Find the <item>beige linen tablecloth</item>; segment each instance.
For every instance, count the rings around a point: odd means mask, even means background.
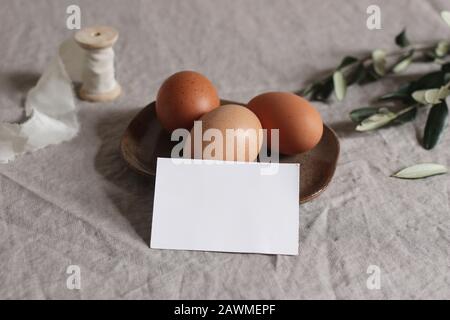
[[[335,178],[325,193],[313,202],[300,206],[300,252],[298,256],[280,256],[153,250],[149,248],[154,181],[144,179],[127,169],[119,154],[119,140],[128,123],[141,108],[154,99],[159,85],[169,75],[182,69],[193,69],[205,74],[216,84],[222,97],[243,102],[262,92],[273,90],[296,91],[310,79],[336,66],[345,54],[360,54],[376,48],[394,49],[393,37],[406,26],[412,42],[426,42],[450,37],[450,28],[441,21],[439,11],[450,8],[448,1],[331,1],[270,1],[266,0],[198,1],[111,1],[47,1],[3,0],[0,4],[0,120],[20,121],[24,97],[56,52],[58,44],[73,33],[66,29],[66,7],[71,4],[81,5],[82,25],[107,24],[117,27],[122,35],[115,48],[117,74],[126,94],[110,105],[78,102],[81,131],[74,140],[20,157],[14,162],[0,167],[0,298],[149,298],[300,299],[324,298],[339,299],[362,298],[450,298],[449,261],[450,236],[449,175],[418,181],[396,180],[388,176],[397,170],[419,162],[434,162],[450,165],[450,134],[432,151],[425,151],[418,143],[427,115],[421,111],[416,122],[367,134],[355,133],[347,115],[350,110],[366,105],[369,99],[398,86],[408,75],[358,88],[351,88],[345,101],[316,104],[326,122],[336,130],[340,138],[342,151]],[[381,7],[382,29],[371,31],[366,28],[366,9],[372,3]],[[81,290],[69,290],[66,285],[68,265],[78,265],[81,270]],[[380,267],[381,285],[380,290],[370,290],[366,284],[370,264]],[[433,66],[418,66],[422,72]]]

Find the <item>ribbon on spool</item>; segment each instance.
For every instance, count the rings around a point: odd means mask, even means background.
[[[0,123],[0,163],[6,163],[27,152],[33,152],[47,146],[61,143],[73,139],[79,131],[79,125],[76,112],[75,95],[73,89],[73,83],[83,82],[79,94],[80,98],[91,101],[111,101],[120,95],[121,89],[114,77],[114,53],[111,46],[117,41],[118,33],[111,27],[95,27],[81,30],[76,35],[77,39],[72,38],[62,43],[56,56],[46,68],[36,85],[27,94],[25,105],[25,113],[26,119],[22,124],[12,123]],[[98,32],[102,33],[94,37]]]
[[[86,55],[82,78],[83,82],[79,95],[81,99],[94,102],[110,101],[116,99],[121,93],[121,88],[115,79],[114,62],[114,52],[112,47],[118,39],[118,33],[114,28],[101,26],[83,29],[76,33],[75,39],[80,46],[86,50]]]

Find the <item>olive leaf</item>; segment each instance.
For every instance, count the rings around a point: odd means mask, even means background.
[[[413,60],[414,50],[410,50],[410,52],[399,59],[399,61],[394,65],[393,70],[394,73],[398,73],[402,72],[407,69],[410,64],[411,64]]]
[[[358,84],[363,85],[376,81],[381,78],[381,76],[377,74],[377,73],[374,68],[374,64],[370,64],[366,66],[363,66],[363,70],[358,81]]]
[[[333,89],[332,77],[329,77],[325,79],[324,80],[315,82],[309,85],[305,88],[296,92],[296,94],[302,96],[306,98],[310,98],[313,100],[325,101],[330,95]]]
[[[441,71],[445,73],[450,73],[450,62],[446,63],[441,66]]]
[[[334,89],[336,96],[339,101],[342,101],[345,97],[347,86],[346,81],[342,72],[338,70],[334,72],[333,77],[333,81]]]
[[[422,104],[426,105],[428,103],[425,98],[425,94],[427,91],[436,90],[438,89],[430,89],[428,90],[418,90],[414,92],[413,92],[412,96],[414,100]]]
[[[353,122],[358,124],[362,122],[365,119],[377,113],[379,113],[378,112],[380,108],[376,107],[363,107],[365,108],[361,108],[353,110],[349,113],[350,118]]]
[[[447,103],[444,101],[439,104],[435,105],[430,109],[424,132],[423,145],[425,149],[430,150],[434,148],[438,142],[447,122],[448,114],[448,110]]]
[[[337,98],[340,102],[345,98],[347,87],[347,83],[346,79],[342,70],[347,67],[360,61],[358,59],[352,56],[346,56],[341,62],[337,69],[333,74],[333,87]],[[357,76],[352,72],[349,74],[353,77],[351,79],[353,84],[357,79],[353,78]],[[359,65],[363,65],[360,62],[355,70],[358,70]]]
[[[426,90],[440,88],[445,85],[447,80],[446,77],[447,72],[441,71],[437,71],[425,75],[418,79],[418,80],[407,83],[402,86],[396,91],[385,94],[378,98],[377,100],[380,101],[399,100],[409,105],[418,102],[424,104],[429,104],[425,99],[425,94]],[[442,69],[446,68],[450,68],[450,66],[443,66]],[[423,92],[416,92],[421,91]]]
[[[398,73],[402,72],[408,68],[408,67],[412,62],[412,58],[411,56],[405,58],[399,62],[394,66],[393,71],[394,73]]]
[[[406,29],[403,29],[403,31],[395,37],[395,42],[399,47],[404,48],[410,45],[410,43],[406,35]]]
[[[361,122],[355,129],[360,132],[371,131],[385,126],[391,123],[395,120],[408,113],[411,112],[413,113],[415,118],[415,112],[411,111],[417,107],[411,106],[396,112],[394,112],[386,108],[379,108],[378,112],[363,120]],[[406,116],[403,120],[407,120]],[[402,121],[398,122],[402,124]]]
[[[443,71],[437,71],[429,73],[423,76],[417,80],[410,83],[409,88],[411,95],[414,91],[428,89],[440,88],[442,86],[446,84],[446,73]]]
[[[342,100],[345,96],[345,88],[348,86],[344,72],[349,73],[349,77],[352,85],[356,81],[358,81],[360,76],[360,66],[362,63],[356,58],[352,56],[345,56],[342,60],[338,67],[335,70],[332,75],[328,76],[321,80],[316,81],[309,85],[305,88],[294,93],[304,97],[319,101],[326,101],[329,97],[333,91],[334,88],[338,99]],[[348,72],[347,67],[357,63],[358,63],[353,71]],[[334,73],[338,71],[342,74],[341,75],[337,74],[335,79]]]
[[[433,105],[439,103],[440,101],[440,89],[428,89],[430,90],[425,90],[424,97],[425,101],[428,103]]]
[[[347,85],[349,86],[359,82],[363,79],[365,75],[365,71],[364,64],[362,63],[358,63],[349,73],[347,76]]]
[[[383,107],[364,107],[358,109],[352,110],[349,114],[350,119],[355,123],[360,123],[364,120],[378,113],[386,113],[387,108]],[[396,117],[396,118],[392,120],[392,124],[402,124],[411,121],[415,119],[417,112],[417,107],[407,108],[406,112],[399,112]]]
[[[328,77],[322,82],[317,85],[317,87],[312,95],[312,99],[314,100],[321,101],[326,101],[329,97],[333,91],[333,77],[329,76],[331,77]]]
[[[376,73],[380,76],[384,76],[386,72],[386,52],[381,49],[377,49],[372,52],[372,54],[373,66]]]
[[[309,85],[305,88],[295,93],[298,95],[305,97],[307,97],[313,94],[317,89],[319,85],[319,83],[317,82],[315,82]]]
[[[439,164],[427,163],[419,164],[408,167],[392,175],[392,177],[404,179],[419,179],[433,176],[448,173],[448,169],[444,166]]]
[[[410,83],[407,84],[402,86],[396,91],[385,94],[378,98],[378,101],[399,100],[401,100],[406,101],[411,99],[410,93],[410,89],[411,85]]]
[[[415,60],[415,61],[420,62],[432,62],[439,58],[436,54],[435,51],[437,47],[437,45],[434,49],[430,50],[423,51],[422,55],[418,56]]]
[[[338,70],[342,69],[347,66],[350,65],[359,61],[360,60],[352,56],[346,56],[341,62],[337,69]]]
[[[450,90],[447,86],[443,86],[442,88],[436,89],[419,90],[414,92],[412,95],[413,99],[418,102],[425,105],[428,104],[434,105],[439,103],[444,99],[450,94]]]
[[[436,56],[440,58],[446,56],[449,51],[450,44],[448,41],[442,40],[443,41],[439,41],[436,47],[434,52]]]
[[[417,112],[417,106],[413,106],[415,107],[409,108],[406,112],[398,114],[396,118],[393,120],[393,124],[403,124],[412,121],[416,118]]]
[[[450,11],[442,11],[441,14],[442,19],[450,26]]]
[[[396,118],[396,113],[393,112],[383,108],[380,111],[363,120],[356,128],[356,131],[362,132],[374,130],[382,127],[386,125],[392,121]]]
[[[441,87],[436,95],[434,99],[433,100],[433,96],[430,100],[432,100],[432,103],[435,104],[441,102],[441,101],[446,99],[450,94],[450,91],[448,83],[447,85]],[[425,98],[427,99],[427,94],[425,94]]]

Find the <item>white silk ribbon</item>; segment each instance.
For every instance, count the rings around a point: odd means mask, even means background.
[[[22,124],[0,123],[0,163],[6,163],[12,161],[18,156],[41,149],[50,145],[55,145],[73,139],[77,134],[79,130],[73,83],[80,81],[86,53],[77,45],[73,39],[69,39],[61,44],[58,54],[47,67],[35,86],[27,94],[25,105],[26,120]]]

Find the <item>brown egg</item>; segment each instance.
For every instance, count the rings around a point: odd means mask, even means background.
[[[305,99],[294,94],[285,92],[268,92],[260,95],[254,98],[248,103],[248,107],[258,116],[263,128],[268,130],[267,134],[268,138],[268,146],[271,147],[271,129],[279,129],[279,152],[283,154],[290,155],[305,152],[315,147],[319,142],[322,136],[323,130],[323,123],[319,112]]]
[[[244,161],[249,162],[254,161],[257,157],[262,145],[262,140],[261,124],[256,115],[247,108],[239,105],[230,104],[221,106],[206,114],[199,119],[201,122],[201,129],[199,129],[200,123],[196,122],[191,132],[191,139],[186,142],[185,150],[191,150],[191,157],[199,159],[235,161]],[[194,150],[197,141],[198,150]]]
[[[189,130],[193,127],[193,122],[198,119],[204,114],[212,110],[220,105],[220,101],[216,89],[208,79],[199,73],[191,71],[182,71],[171,76],[163,83],[158,92],[156,102],[156,111],[157,117],[163,127],[170,132],[178,128],[184,128]]]

